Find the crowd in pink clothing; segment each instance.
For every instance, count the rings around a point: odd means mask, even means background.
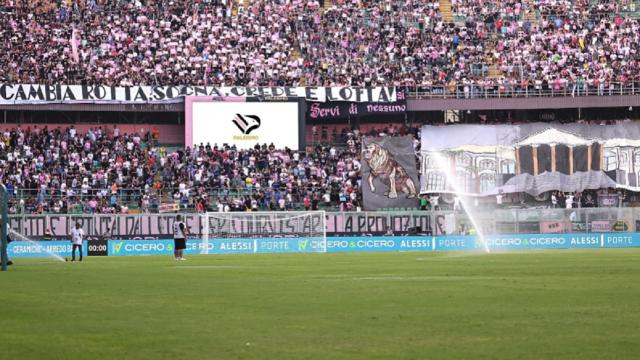
[[[640,43],[640,21],[624,16],[632,1],[566,1],[562,0],[502,1],[452,0],[454,21],[444,19],[438,0],[336,0],[328,7],[315,0],[152,0],[118,1],[96,0],[33,1],[7,0],[0,12],[0,81],[15,83],[78,83],[120,85],[325,85],[443,87],[462,90],[466,86],[497,87],[505,91],[527,88],[556,90],[574,94],[588,87],[606,93],[610,86],[638,81],[638,47]]]

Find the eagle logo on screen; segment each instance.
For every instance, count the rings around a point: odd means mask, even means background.
[[[243,115],[237,114],[232,121],[239,129],[243,134],[248,135],[254,130],[259,128],[261,124],[261,118],[255,115]]]

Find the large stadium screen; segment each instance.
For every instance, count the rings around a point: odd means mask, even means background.
[[[250,148],[258,144],[274,144],[276,148],[288,148],[296,150],[300,148],[299,102],[256,102],[234,101],[201,101],[197,99],[186,102],[187,110],[185,134],[185,141],[186,145],[213,144],[221,145],[225,144],[234,145],[239,148]]]

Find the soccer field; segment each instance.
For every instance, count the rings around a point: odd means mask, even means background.
[[[0,307],[0,342],[4,359],[461,359],[632,359],[640,354],[640,249],[539,251],[485,255],[462,253],[420,253],[197,256],[180,263],[165,257],[86,258],[84,263],[61,263],[46,259],[18,259],[8,273],[0,273],[2,300]]]

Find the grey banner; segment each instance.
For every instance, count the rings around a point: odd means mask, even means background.
[[[408,135],[403,137],[365,138],[363,142],[362,185],[364,206],[365,210],[377,210],[387,208],[416,208],[418,204],[418,176],[416,166],[416,156],[413,146],[413,138]]]

